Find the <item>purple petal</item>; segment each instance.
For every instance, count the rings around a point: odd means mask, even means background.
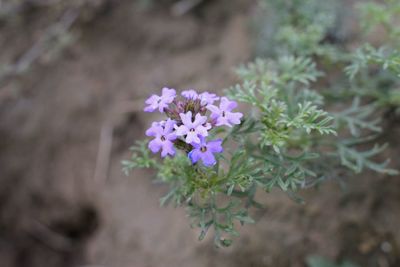
[[[156,95],[153,95],[149,97],[145,102],[148,106],[147,105],[144,109],[145,112],[151,112],[155,111],[158,107],[158,103],[160,99],[160,97]]]
[[[193,126],[196,127],[203,124],[207,121],[207,117],[205,116],[203,116],[199,113],[197,113],[195,117],[195,119],[193,123]]]
[[[193,112],[189,111],[186,113],[181,113],[179,114],[183,124],[190,128],[192,127],[192,113]]]
[[[222,141],[221,139],[216,139],[218,140],[209,141],[207,145],[207,150],[208,150],[213,153],[219,153],[223,152]]]
[[[196,149],[200,149],[202,145],[203,140],[202,142],[203,137],[198,138],[200,139],[200,143],[189,143]]]
[[[175,127],[176,131],[176,135],[178,136],[182,136],[186,135],[189,131],[189,129],[184,125],[182,125],[178,127],[176,125]]]
[[[150,107],[145,107],[144,110],[144,112],[153,112],[155,109],[149,106]]]
[[[174,120],[168,119],[165,123],[164,130],[164,134],[166,135],[170,133],[174,130],[174,125],[175,127],[176,123]]]
[[[189,144],[194,143],[200,143],[200,141],[199,137],[198,137],[196,132],[194,132],[188,131],[185,141]]]
[[[162,97],[160,98],[175,98],[176,94],[176,91],[174,89],[170,89],[166,87],[165,86],[162,90]]]
[[[148,147],[153,153],[157,153],[161,148],[162,147],[162,143],[160,139],[156,138],[149,142]]]
[[[169,107],[167,106],[169,105],[164,102],[162,100],[158,105],[159,112],[163,113],[165,108]]]
[[[204,146],[206,146],[206,138],[202,136],[199,136],[200,142],[199,143],[199,147]]]
[[[198,149],[193,149],[188,155],[189,158],[193,164],[197,162],[198,162],[201,157],[201,153],[202,154],[200,150]]]
[[[230,111],[235,108],[237,107],[237,103],[235,101],[231,101],[227,98],[226,97],[222,97],[221,99],[220,108],[221,110],[226,111]]]
[[[195,132],[199,135],[204,137],[208,136],[208,133],[207,128],[201,125],[199,125],[198,127],[197,125]]]
[[[221,116],[220,115],[217,119],[216,126],[221,126],[226,125],[224,126],[232,127],[232,126],[227,117]]]
[[[154,94],[150,96],[145,102],[146,104],[151,105],[156,102],[160,100],[160,97]]]
[[[175,154],[175,149],[173,143],[167,140],[163,142],[162,147],[161,157],[166,157],[168,155],[174,156]]]
[[[207,105],[212,104],[216,101],[219,100],[219,97],[214,94],[208,92],[204,92],[200,94],[199,97],[201,100],[201,104],[203,105]]]
[[[213,113],[213,114],[217,114],[218,115],[222,113],[221,111],[217,106],[213,105],[207,105],[207,107],[205,107]]]
[[[201,158],[204,164],[204,165],[209,167],[214,165],[216,164],[216,160],[214,156],[211,151],[206,151],[201,153]]]
[[[230,112],[229,111],[226,115],[227,118],[230,123],[235,124],[240,124],[241,122],[241,120],[240,120],[243,116],[243,114],[238,112],[234,113]]]
[[[153,112],[157,109],[158,105],[150,105],[146,107],[143,109],[145,112]]]
[[[151,127],[148,129],[147,130],[145,134],[147,135],[145,136],[154,136],[161,135],[163,132],[163,128],[159,125],[161,124],[157,122],[153,122]]]
[[[168,140],[173,141],[177,139],[177,134],[174,132],[166,135],[163,136]]]
[[[188,99],[193,99],[193,100],[197,99],[199,95],[198,94],[195,90],[191,89],[189,90],[182,91],[181,95],[182,93],[182,97],[183,96]]]

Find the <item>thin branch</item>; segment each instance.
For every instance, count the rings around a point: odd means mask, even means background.
[[[79,16],[80,10],[76,8],[71,8],[65,11],[57,23],[53,24],[46,29],[44,33],[34,45],[29,49],[13,64],[9,66],[0,73],[0,83],[4,82],[6,78],[10,78],[14,76],[17,76],[28,70],[32,64],[34,64],[49,48],[49,43],[55,40],[60,36],[66,33],[72,26]]]

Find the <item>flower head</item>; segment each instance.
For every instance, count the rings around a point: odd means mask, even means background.
[[[237,107],[237,103],[225,97],[221,98],[215,94],[207,92],[199,93],[191,89],[183,91],[180,96],[176,96],[176,90],[164,87],[161,96],[153,95],[145,101],[147,105],[144,110],[151,113],[157,109],[168,117],[168,120],[159,122],[153,122],[151,127],[146,131],[146,135],[155,138],[148,143],[149,149],[154,153],[161,151],[161,156],[166,157],[167,155],[174,156],[177,148],[187,154],[193,164],[201,160],[205,166],[213,166],[216,162],[214,154],[223,152],[221,139],[206,142],[206,138],[209,134],[209,131],[216,127],[226,125],[230,127],[235,124],[240,124],[243,113],[231,111]],[[220,101],[218,105],[214,105],[215,101]]]
[[[212,166],[216,164],[216,160],[214,154],[215,153],[221,153],[223,150],[222,145],[222,141],[221,139],[210,141],[207,143],[204,137],[201,137],[201,141],[198,144],[194,143],[192,144],[193,148],[193,149],[188,155],[193,164],[197,162],[201,159],[204,165],[207,166]]]
[[[175,155],[175,150],[173,142],[177,137],[174,131],[174,127],[177,123],[173,120],[169,119],[166,121],[158,122],[154,122],[150,128],[146,131],[146,135],[155,137],[151,142],[150,140],[148,147],[153,153],[157,153],[161,148],[161,156],[165,158],[168,154],[172,156]]]
[[[203,116],[199,113],[196,114],[194,120],[193,119],[191,110],[186,113],[180,113],[180,117],[182,121],[182,125],[178,126],[175,126],[177,136],[186,136],[185,139],[186,143],[190,144],[193,143],[200,143],[200,137],[204,137],[208,136],[208,130],[212,127],[207,121],[207,117]]]
[[[242,118],[243,114],[239,112],[232,112],[233,109],[237,107],[237,103],[235,101],[231,101],[227,98],[222,96],[221,101],[219,107],[218,107],[214,105],[209,105],[208,104],[207,109],[211,111],[211,119],[215,121],[215,125],[218,126],[226,125],[227,126],[232,127],[232,124],[240,124],[240,119]]]
[[[147,105],[144,109],[145,112],[152,112],[156,110],[158,108],[160,112],[164,112],[164,109],[167,108],[170,103],[172,103],[176,95],[176,91],[174,89],[170,89],[165,87],[162,90],[162,94],[161,96],[155,95],[150,96],[145,102],[148,106]]]

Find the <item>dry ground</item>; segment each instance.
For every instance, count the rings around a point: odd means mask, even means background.
[[[154,117],[140,112],[143,98],[165,86],[182,89],[191,88],[216,91],[235,82],[231,68],[252,58],[248,26],[252,10],[249,0],[227,0],[213,1],[182,17],[173,17],[168,10],[161,7],[148,11],[139,10],[135,1],[113,1],[92,22],[82,25],[80,40],[68,48],[57,61],[39,66],[20,79],[2,88],[0,113],[0,266],[82,266],[89,265],[113,267],[174,266],[304,266],[304,258],[312,253],[334,258],[351,259],[363,266],[400,267],[400,234],[398,227],[400,220],[400,177],[386,177],[370,174],[351,178],[344,192],[336,182],[329,182],[320,188],[303,192],[308,205],[298,205],[279,192],[274,192],[263,198],[267,208],[256,212],[257,225],[245,227],[231,249],[214,249],[211,239],[198,243],[195,230],[191,229],[183,209],[160,208],[158,200],[165,192],[164,186],[152,183],[152,172],[136,171],[126,178],[121,172],[120,161],[129,156],[127,149],[135,140],[144,138],[144,131]],[[95,174],[101,131],[109,121],[113,121],[114,131],[108,177]],[[400,133],[398,122],[393,122],[387,139],[394,141]],[[391,154],[400,168],[397,145],[395,141]],[[126,106],[131,112],[116,116]]]

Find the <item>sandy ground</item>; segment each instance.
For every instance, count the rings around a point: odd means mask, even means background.
[[[158,200],[166,191],[165,186],[152,183],[153,172],[136,171],[126,178],[121,171],[120,161],[129,156],[128,147],[138,140],[144,138],[144,132],[154,117],[140,112],[144,98],[164,86],[180,89],[194,88],[201,90],[217,91],[232,84],[235,80],[232,68],[252,57],[249,33],[249,17],[253,14],[249,1],[241,0],[216,0],[182,17],[172,17],[168,9],[159,8],[149,11],[140,10],[133,1],[116,1],[94,20],[82,27],[79,41],[67,49],[58,61],[40,66],[16,82],[6,87],[0,99],[0,258],[1,266],[102,266],[106,267],[199,266],[251,266],[290,267],[304,266],[304,260],[308,255],[317,254],[336,259],[349,259],[363,266],[393,267],[400,266],[400,211],[399,206],[400,196],[399,177],[384,177],[369,173],[349,179],[346,191],[336,181],[328,182],[319,189],[302,192],[308,205],[298,205],[278,191],[261,197],[266,206],[266,210],[254,211],[258,222],[241,230],[242,234],[230,249],[215,249],[211,240],[197,241],[197,232],[190,228],[184,209],[160,208]],[[108,175],[95,175],[101,131],[109,121],[113,122],[114,130]],[[387,138],[394,141],[400,133],[399,123],[394,121]],[[400,166],[396,142],[389,154],[395,158],[394,166]],[[115,115],[127,107],[131,111],[122,115]]]

